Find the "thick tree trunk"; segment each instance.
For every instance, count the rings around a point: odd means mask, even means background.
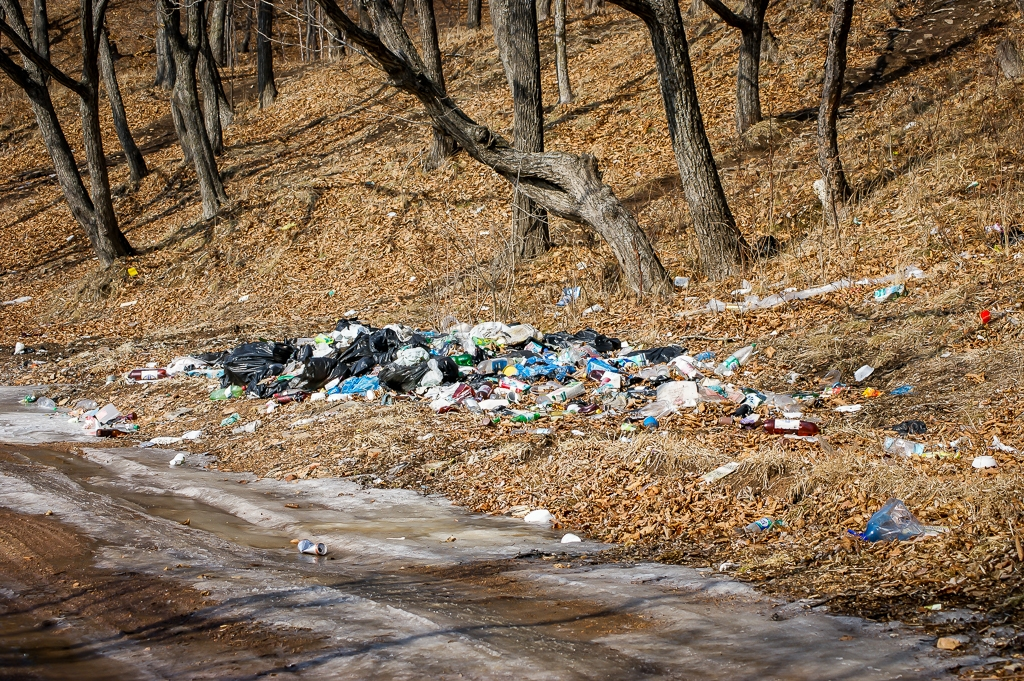
[[[559,105],[569,104],[573,99],[567,63],[566,36],[567,0],[554,0],[554,33],[556,76],[559,95]]]
[[[540,75],[539,41],[533,0],[492,0],[490,7],[495,38],[513,98],[513,145],[518,151],[533,152],[544,152],[543,115]],[[518,184],[514,184],[512,251],[518,259],[528,260],[537,257],[551,246],[546,212],[527,195],[518,190]]]
[[[260,108],[266,108],[272,105],[277,95],[277,90],[274,77],[271,35],[273,26],[273,5],[267,0],[258,0],[257,9],[257,74]]]
[[[614,0],[616,4],[635,14],[645,22],[651,36],[672,145],[700,249],[702,271],[709,279],[718,280],[740,272],[746,258],[748,247],[736,224],[727,202],[704,126],[695,86],[686,37],[677,3],[673,0]]]
[[[375,22],[380,36],[362,30],[344,13],[334,0],[317,0],[329,18],[350,41],[361,46],[396,87],[417,97],[433,121],[445,129],[471,157],[492,169],[548,210],[564,219],[589,225],[608,242],[621,268],[627,285],[636,291],[666,293],[672,289],[668,277],[647,236],[601,178],[596,159],[589,155],[576,155],[563,152],[530,153],[512,149],[508,142],[472,120],[447,96],[441,93],[427,76],[419,56],[390,6],[382,0],[369,0],[382,18]]]
[[[183,153],[183,157],[182,161],[184,165],[189,165],[193,163],[194,156],[191,148],[188,143],[189,137],[188,129],[186,129],[184,119],[172,96],[171,103],[171,113],[176,135]]]
[[[198,80],[202,94],[202,109],[205,128],[212,149],[215,155],[223,154],[224,149],[220,110],[220,102],[214,77],[216,67],[211,55],[207,54],[205,50],[201,50],[198,59],[197,70]]]
[[[467,11],[467,27],[471,29],[479,29],[480,27],[482,14],[482,0],[468,0]]]
[[[396,14],[401,21],[404,17],[404,15],[406,8],[406,0],[394,0],[393,5]]]
[[[605,0],[584,0],[584,8],[587,14],[593,14],[603,12],[605,8]]]
[[[433,4],[433,0],[414,0],[419,21],[423,60],[426,75],[432,79],[442,93],[446,91]],[[454,140],[440,128],[434,125],[433,129],[431,146],[423,165],[424,169],[428,171],[434,170],[459,149]]]
[[[108,99],[110,103],[115,130],[130,170],[130,180],[133,187],[138,187],[139,182],[149,173],[143,156],[134,140],[129,127],[112,57],[107,30],[104,28],[100,38],[99,51],[99,60]]]
[[[32,43],[37,53],[45,59],[50,60],[49,30],[48,13],[46,0],[33,0],[32,31]]]
[[[167,34],[166,18],[160,8],[160,0],[157,0],[157,26],[155,43],[156,51],[156,76],[153,84],[166,90],[173,89],[176,72],[173,55]]]
[[[817,123],[818,156],[826,191],[823,197],[823,207],[827,218],[834,227],[838,226],[838,215],[837,206],[841,206],[852,193],[845,175],[838,148],[837,135],[837,123],[847,59],[847,45],[852,19],[854,0],[834,0],[834,9],[830,23],[829,36],[821,103]]]
[[[211,52],[215,63],[220,66],[225,66],[227,62],[227,42],[225,38],[225,30],[227,22],[227,14],[228,0],[214,0],[211,6],[208,33]]]

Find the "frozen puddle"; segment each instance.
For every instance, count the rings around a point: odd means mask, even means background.
[[[610,679],[639,678],[764,679],[943,679],[949,662],[934,653],[933,644],[906,630],[811,611],[759,597],[746,585],[687,568],[660,565],[589,564],[582,556],[602,548],[596,544],[561,545],[560,534],[512,519],[471,515],[442,499],[403,490],[363,489],[351,481],[336,479],[283,482],[204,470],[193,466],[168,467],[174,452],[154,448],[86,449],[82,458],[37,448],[12,446],[0,460],[0,506],[31,515],[52,510],[59,520],[96,539],[98,567],[180,581],[215,599],[218,616],[304,629],[324,637],[326,646],[276,671],[278,676],[350,679]],[[288,541],[302,536],[327,543],[331,553],[325,557],[301,556]],[[120,663],[151,669],[162,649],[146,647],[146,657],[123,654]],[[571,561],[541,560],[543,554],[561,553],[566,548],[577,554]],[[43,431],[36,416],[19,421],[23,432]],[[0,575],[0,598],[17,598],[17,586],[7,586]],[[174,660],[163,659],[161,669],[174,669]]]

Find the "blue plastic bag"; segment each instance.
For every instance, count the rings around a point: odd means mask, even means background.
[[[863,539],[870,542],[905,540],[924,534],[927,530],[917,520],[901,500],[895,499],[889,499],[879,510],[874,513],[868,521],[866,529],[863,533],[852,533]]]
[[[360,376],[348,378],[339,385],[341,394],[362,394],[371,390],[378,390],[380,386],[379,379],[375,376]]]

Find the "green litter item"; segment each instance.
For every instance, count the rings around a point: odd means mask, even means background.
[[[231,399],[243,396],[245,392],[245,388],[242,386],[233,385],[225,388],[219,388],[210,394],[209,399],[216,401]]]
[[[475,363],[473,357],[467,353],[462,353],[464,354],[454,355],[450,357],[458,366],[474,366]]]
[[[241,416],[236,412],[225,418],[221,421],[220,426],[229,426],[239,421]]]

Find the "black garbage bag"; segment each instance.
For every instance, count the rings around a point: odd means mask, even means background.
[[[545,335],[543,341],[546,346],[557,349],[569,347],[574,344],[585,343],[591,345],[596,350],[601,353],[621,350],[621,340],[602,335],[589,327],[574,334],[569,334],[565,332],[558,332]]]
[[[234,385],[248,385],[257,383],[267,376],[280,374],[283,369],[283,365],[291,359],[295,349],[292,344],[264,341],[245,343],[234,350],[223,360],[224,374],[221,386]]]
[[[350,368],[347,364],[329,356],[323,357],[312,357],[306,360],[303,371],[289,382],[289,388],[300,388],[308,390],[315,390],[334,379],[343,379],[348,375]]]
[[[375,360],[374,364],[386,365],[393,361],[396,353],[402,344],[397,333],[392,329],[381,329],[370,333],[362,333],[356,339],[339,357],[339,360],[353,365],[353,375],[360,375],[355,372],[355,364],[357,360],[367,357],[371,357]]]
[[[375,355],[368,355],[357,359],[353,362],[350,368],[350,374],[353,376],[362,376],[371,372],[378,363]]]
[[[919,435],[927,433],[927,426],[923,421],[917,420],[907,420],[891,427],[892,430],[901,435]]]
[[[413,391],[418,386],[420,381],[429,369],[429,360],[412,366],[405,366],[394,364],[390,364],[382,368],[378,376],[380,383],[397,392],[406,393]]]
[[[635,358],[639,359],[638,364],[662,364],[670,361],[686,352],[686,348],[678,345],[671,345],[630,353],[627,358]]]
[[[427,360],[428,371],[436,369],[441,373],[442,377],[441,384],[448,384],[456,382],[459,378],[459,367],[450,357],[437,357]]]

